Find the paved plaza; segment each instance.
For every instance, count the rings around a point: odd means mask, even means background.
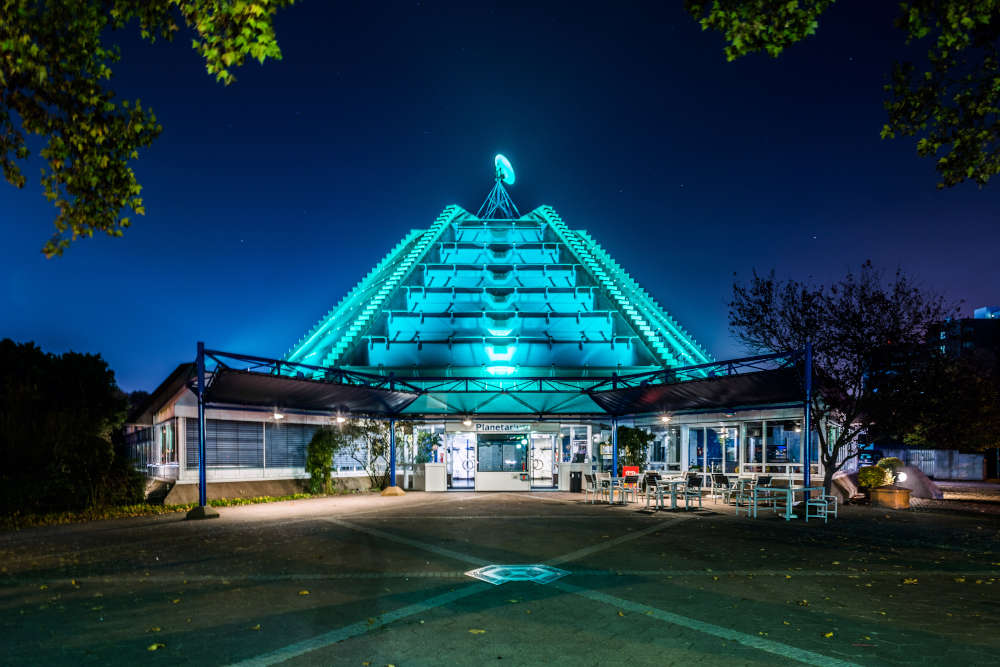
[[[1000,616],[1000,523],[996,515],[926,512],[887,513],[866,507],[846,507],[832,523],[785,521],[769,514],[752,521],[709,499],[702,510],[646,512],[634,504],[625,507],[584,503],[580,494],[409,494],[405,497],[347,496],[221,509],[221,519],[187,523],[180,514],[34,529],[0,535],[0,646],[6,664],[90,664],[397,665],[749,665],[804,664],[818,665],[995,664]],[[466,573],[486,569],[491,580],[514,578],[500,585]]]

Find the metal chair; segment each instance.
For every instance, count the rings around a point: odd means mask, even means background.
[[[628,493],[632,495],[633,502],[638,502],[637,498],[639,475],[635,474],[626,474],[620,486],[623,502],[627,502]]]
[[[702,497],[703,479],[700,473],[689,473],[682,494],[685,504],[685,509],[689,509],[694,498],[697,498],[698,506],[700,509],[702,506]]]
[[[607,499],[607,502],[612,503],[614,492],[612,486],[611,472],[598,472],[596,475],[596,479],[601,496]]]
[[[822,494],[814,498],[807,498],[805,502],[805,519],[808,523],[809,518],[822,518],[826,524],[830,507],[825,495]]]
[[[657,472],[649,471],[645,473],[640,484],[640,489],[645,497],[647,510],[649,506],[650,498],[658,498],[656,485],[660,478],[660,474]]]
[[[584,473],[585,486],[585,503],[588,495],[592,496],[590,501],[592,505],[601,491],[595,475],[588,473]]]
[[[712,494],[717,505],[720,496],[725,504],[730,501],[731,495],[734,489],[733,484],[725,474],[721,473],[713,473],[711,477],[712,484],[710,493]]]
[[[823,493],[820,497],[827,503],[827,514],[832,514],[834,518],[838,518],[838,508],[839,500],[837,496]]]

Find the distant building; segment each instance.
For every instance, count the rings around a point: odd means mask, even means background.
[[[985,306],[974,310],[974,319],[1000,319],[1000,306]]]
[[[936,353],[955,359],[962,359],[989,367],[1000,364],[1000,306],[990,306],[975,309],[973,318],[950,319],[930,326],[925,344],[908,346],[888,345],[872,359],[872,369],[867,379],[876,387],[883,386],[894,377],[922,367]],[[990,450],[985,454],[964,454],[943,450],[922,450],[901,448],[890,439],[879,444],[882,453],[903,459],[905,463],[919,467],[929,476],[952,479],[982,479],[984,473],[991,478],[1000,475],[1000,451]],[[987,468],[983,472],[984,460]]]
[[[928,344],[943,354],[953,358],[981,357],[985,362],[996,362],[1000,357],[1000,306],[976,308],[973,318],[967,318],[948,320],[930,328],[928,335]]]

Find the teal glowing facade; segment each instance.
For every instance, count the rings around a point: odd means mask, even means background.
[[[581,389],[616,375],[707,363],[713,359],[585,230],[571,230],[551,206],[541,206],[522,216],[480,218],[457,205],[450,205],[425,229],[411,231],[286,354],[286,361],[389,375],[417,384],[427,391],[403,414],[578,415],[604,414]],[[503,215],[504,209],[491,205],[490,215]],[[494,188],[507,197],[499,180]]]
[[[447,206],[427,228],[412,230],[280,360],[236,355],[247,367],[212,368],[211,400],[200,432],[201,404],[188,389],[191,371],[180,368],[154,393],[157,398],[136,428],[136,443],[145,443],[166,424],[176,425],[176,441],[168,444],[178,490],[220,482],[305,479],[305,446],[317,428],[361,417],[413,423],[413,435],[399,449],[404,487],[427,490],[464,489],[507,491],[570,487],[574,475],[611,468],[616,459],[616,425],[632,425],[652,433],[647,467],[672,473],[693,471],[805,477],[802,410],[798,389],[777,399],[770,384],[739,402],[717,384],[703,384],[699,401],[675,409],[660,401],[634,402],[629,392],[742,373],[737,367],[758,370],[756,358],[717,362],[586,231],[571,229],[550,205],[521,214],[503,186],[509,177],[498,169],[495,185],[476,215],[457,205]],[[344,485],[365,477],[356,452],[338,455],[333,466]],[[300,378],[324,396],[322,408],[302,406]],[[224,378],[252,378],[252,384],[226,394]],[[407,394],[392,408],[384,391]],[[395,470],[397,461],[391,456],[378,464]],[[432,455],[416,441],[430,437]],[[819,471],[814,448],[808,470]],[[353,389],[375,388],[364,393],[366,405]]]

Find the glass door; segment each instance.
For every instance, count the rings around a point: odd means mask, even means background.
[[[551,487],[555,486],[557,471],[557,457],[555,453],[555,434],[539,434],[530,435],[531,445],[530,467],[532,487]]]
[[[449,436],[447,464],[449,484],[450,488],[475,488],[476,457],[476,435],[472,433],[455,433]]]

